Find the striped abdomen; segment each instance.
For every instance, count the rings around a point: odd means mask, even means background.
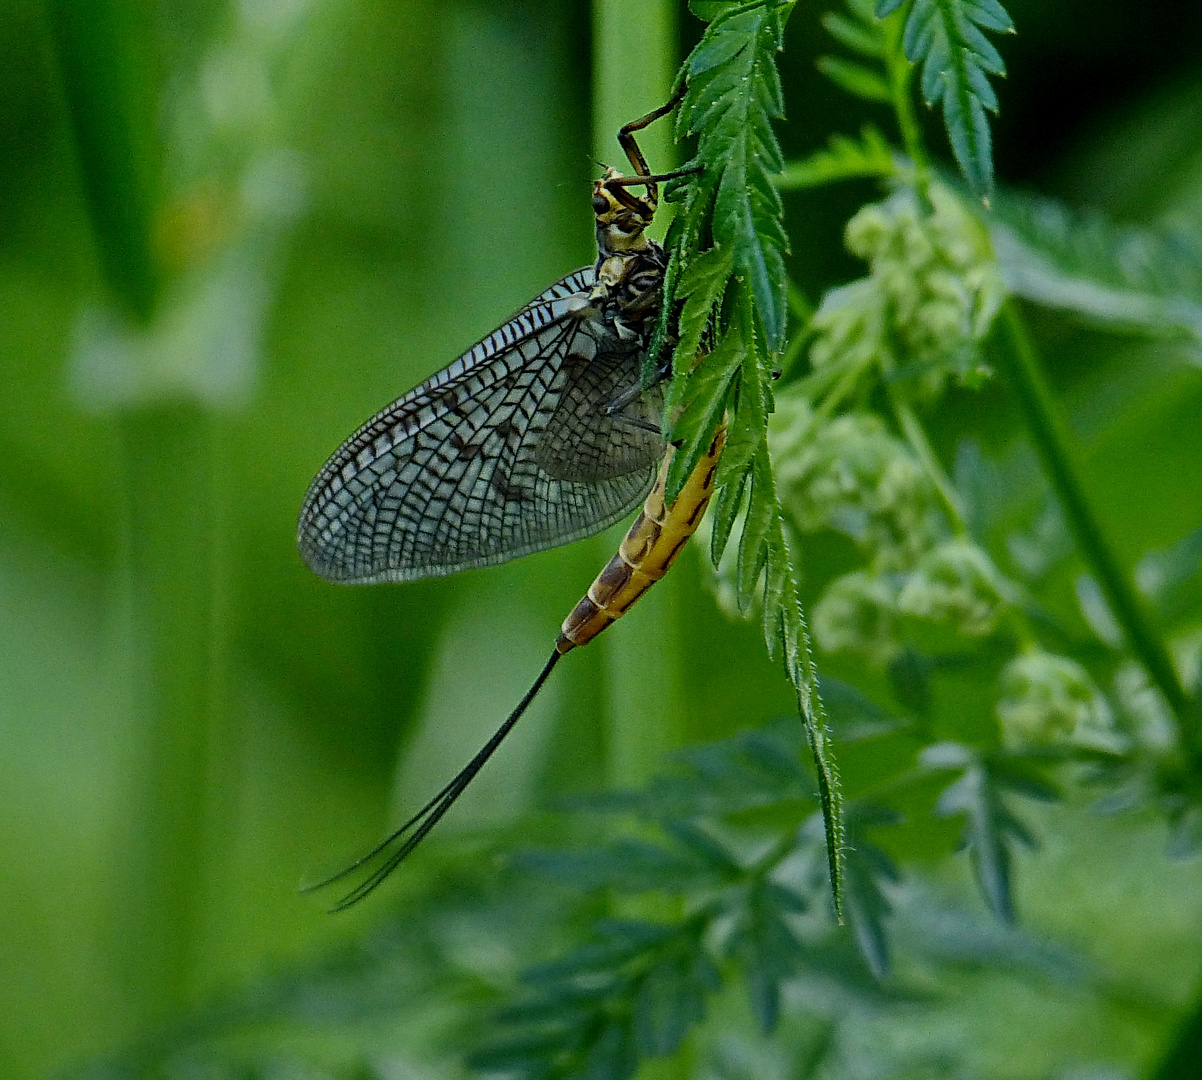
[[[712,495],[718,461],[725,443],[725,425],[724,421],[716,431],[707,450],[688,479],[671,507],[664,508],[665,477],[675,448],[669,447],[656,480],[639,515],[620,544],[618,552],[601,572],[563,623],[556,644],[557,653],[562,654],[589,641],[627,611],[654,583],[664,576],[690,536],[696,531]]]

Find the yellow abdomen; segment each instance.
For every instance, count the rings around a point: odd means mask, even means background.
[[[687,541],[700,524],[713,492],[717,464],[725,443],[725,425],[724,421],[716,431],[707,450],[671,506],[664,508],[664,493],[667,474],[674,448],[669,446],[656,480],[639,515],[620,544],[618,552],[601,572],[563,623],[556,644],[557,653],[562,654],[589,641],[627,611],[654,583],[664,576]]]

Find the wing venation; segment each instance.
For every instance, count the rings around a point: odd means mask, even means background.
[[[657,393],[644,394],[634,423],[628,410],[611,418],[605,406],[638,381],[642,352],[604,339],[600,345],[573,310],[573,298],[591,289],[594,270],[589,266],[560,280],[443,370],[374,416],[345,442],[314,480],[303,504],[298,529],[300,553],[313,571],[333,581],[360,583],[413,580],[501,562],[593,534],[629,513],[648,491],[665,443],[653,429],[659,422]]]

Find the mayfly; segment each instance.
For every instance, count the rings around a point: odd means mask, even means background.
[[[667,258],[662,247],[644,234],[658,206],[658,184],[686,173],[650,174],[634,135],[677,105],[679,93],[671,102],[622,128],[618,138],[635,172],[627,177],[609,167],[593,187],[597,262],[559,280],[443,370],[368,420],[329,460],[309,488],[300,513],[297,544],[308,567],[331,581],[351,583],[402,582],[498,563],[595,534],[645,503],[615,555],[563,623],[551,656],[524,698],[478,754],[416,814],[366,855],[315,889],[377,864],[335,907],[344,909],[373,891],[422,841],[474,778],[527,708],[563,654],[589,641],[625,612],[669,567],[699,523],[711,496],[725,432],[719,429],[677,498],[665,507],[664,486],[673,449],[662,436],[663,378],[644,388],[641,372],[660,310]]]

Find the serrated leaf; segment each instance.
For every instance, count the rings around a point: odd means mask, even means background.
[[[674,377],[666,396],[665,414],[673,418],[669,438],[676,447],[668,472],[665,497],[670,505],[708,448],[713,435],[725,411],[732,384],[742,366],[744,350],[743,344],[736,335],[726,334],[704,361],[691,371]]]
[[[731,272],[731,260],[729,252],[719,247],[712,247],[693,258],[680,276],[675,296],[683,302],[677,322],[678,341],[673,358],[673,371],[692,372],[715,310],[722,300]]]
[[[744,294],[737,305],[741,312],[736,320],[732,321],[731,332],[737,334],[745,345],[735,404],[728,421],[726,444],[719,466],[716,481],[724,485],[735,477],[743,475],[766,438],[769,406],[765,393],[765,365],[758,348],[759,340],[754,328],[754,316]]]
[[[780,224],[781,206],[770,178],[783,164],[770,121],[782,114],[783,102],[775,61],[783,22],[792,4],[751,9],[712,24],[686,64],[690,75],[687,93],[678,114],[678,132],[699,136],[697,158],[706,172],[692,188],[686,204],[687,232],[698,235],[701,222],[693,219],[696,204],[713,198],[711,229],[714,242],[730,250],[735,271],[745,278],[755,295],[758,312],[773,351],[783,346],[785,323],[785,285],[783,256],[788,241]]]
[[[889,85],[879,73],[862,65],[831,56],[818,58],[816,65],[820,72],[838,86],[854,96],[867,100],[888,104],[892,102],[892,95]]]
[[[997,111],[997,99],[987,76],[1005,74],[1003,59],[981,30],[1010,31],[1014,27],[1003,7],[993,0],[915,0],[904,27],[903,41],[906,57],[921,68],[921,92],[928,107],[942,104],[945,125],[956,160],[975,194],[988,198],[993,188],[992,146],[986,111]],[[888,0],[877,5],[877,14],[884,17],[901,5]]]
[[[748,505],[738,552],[737,585],[737,599],[741,610],[746,610],[754,597],[759,578],[767,561],[767,539],[777,519],[778,510],[773,491],[765,485],[761,469],[753,469],[748,498]],[[761,456],[757,454],[757,465]]]
[[[745,469],[743,474],[729,481],[719,488],[711,504],[709,511],[711,533],[710,556],[713,566],[717,568],[721,560],[736,519],[742,507],[744,491],[748,473]]]
[[[962,840],[968,852],[982,896],[996,916],[1006,922],[1013,922],[1014,914],[1011,879],[1013,845],[1034,846],[1035,840],[1029,828],[1008,809],[1003,797],[1005,791],[1027,794],[1036,789],[1025,776],[1006,763],[978,755],[967,748],[953,744],[942,744],[938,747],[928,747],[923,756],[924,763],[941,767],[954,766],[958,758],[964,770],[940,795],[936,803],[936,812],[942,816],[965,815],[965,828]]]

